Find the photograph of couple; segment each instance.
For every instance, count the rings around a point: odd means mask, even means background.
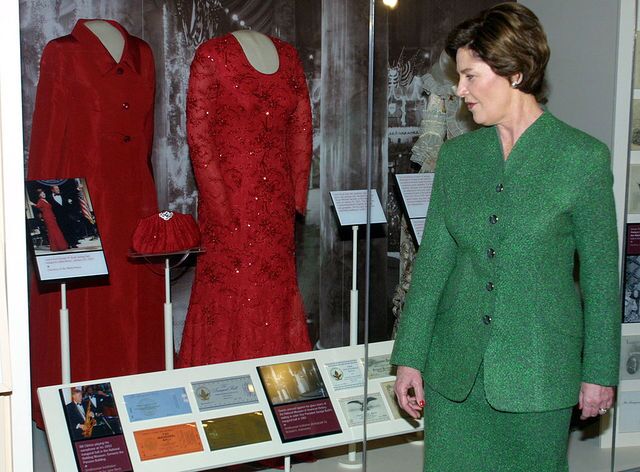
[[[76,252],[101,250],[102,246],[91,201],[84,178],[73,178],[61,180],[35,180],[26,182],[26,205],[27,227],[33,248],[36,256],[51,253]]]

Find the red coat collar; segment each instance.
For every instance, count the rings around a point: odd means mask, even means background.
[[[140,73],[140,58],[138,49],[133,47],[131,43],[132,38],[124,27],[114,20],[102,20],[108,22],[119,30],[123,36],[125,41],[123,52],[120,61],[116,62],[96,35],[84,25],[93,19],[79,19],[71,33],[75,39],[92,50],[95,61],[98,65],[100,71],[103,75],[118,67],[126,67],[137,73]]]

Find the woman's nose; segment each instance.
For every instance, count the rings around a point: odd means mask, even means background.
[[[454,86],[454,93],[459,97],[463,97],[467,92],[466,86],[462,83],[464,82],[460,80],[456,86]]]

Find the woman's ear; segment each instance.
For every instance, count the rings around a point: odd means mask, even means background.
[[[511,87],[515,89],[516,88],[521,84],[523,78],[523,74],[521,73],[517,73],[511,76],[509,81],[511,85]]]

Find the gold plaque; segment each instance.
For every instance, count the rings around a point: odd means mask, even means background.
[[[211,451],[263,442],[270,441],[271,437],[262,412],[257,411],[250,413],[237,415],[206,420],[202,422]]]

